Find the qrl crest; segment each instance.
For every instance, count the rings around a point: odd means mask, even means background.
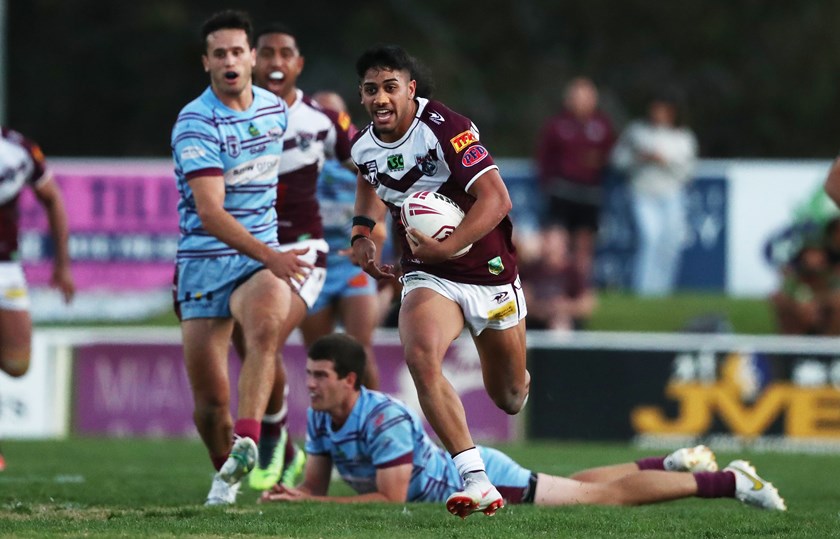
[[[230,157],[234,158],[238,157],[241,153],[241,147],[238,140],[236,136],[228,136],[226,139],[226,151]]]
[[[375,160],[373,161],[368,161],[364,163],[363,175],[364,179],[369,183],[375,187],[379,186],[378,173],[378,168]],[[364,171],[366,169],[366,174]]]

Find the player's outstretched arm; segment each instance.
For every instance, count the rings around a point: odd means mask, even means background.
[[[263,494],[261,502],[274,501],[298,501],[307,500],[338,503],[359,503],[382,502],[405,503],[413,465],[409,463],[381,469],[377,469],[376,478],[377,491],[369,493],[350,496],[332,496],[311,494],[304,491],[306,480],[300,489],[292,489],[277,487],[270,493]]]
[[[36,186],[34,190],[37,200],[45,208],[48,218],[48,222],[52,239],[54,245],[53,270],[51,281],[52,286],[60,290],[64,298],[65,303],[72,301],[75,293],[75,287],[70,268],[69,243],[69,231],[65,209],[60,190],[56,182],[51,177]]]

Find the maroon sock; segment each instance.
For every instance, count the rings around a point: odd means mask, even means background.
[[[291,437],[287,437],[285,451],[285,463],[284,467],[288,467],[294,458],[297,452],[297,447],[292,440]]]
[[[261,421],[261,436],[265,436],[274,438],[279,439],[285,421],[277,422],[273,422]]]
[[[648,458],[643,458],[636,461],[639,470],[664,470],[664,463],[665,457],[646,457]]]
[[[718,472],[697,472],[693,474],[697,484],[697,497],[708,498],[735,497],[736,482],[735,473],[728,471],[720,471]]]
[[[219,456],[215,456],[211,454],[210,458],[215,469],[219,471],[224,463],[227,461],[228,455]]]
[[[260,421],[255,419],[239,419],[235,422],[234,429],[234,435],[240,437],[250,437],[254,442],[258,443],[260,438]]]

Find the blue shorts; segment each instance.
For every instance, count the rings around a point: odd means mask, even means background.
[[[186,320],[198,318],[228,318],[232,316],[229,303],[232,292],[254,274],[264,268],[262,264],[244,255],[229,255],[221,257],[179,260],[176,264],[175,285],[173,291],[174,309],[180,320]]]
[[[377,291],[377,282],[359,267],[352,264],[346,257],[342,257],[341,261],[337,263],[332,263],[332,259],[328,258],[326,277],[322,290],[313,306],[309,310],[310,315],[329,306],[342,298],[363,295],[375,295]]]
[[[536,484],[536,474],[520,465],[507,455],[498,450],[489,447],[479,446],[479,450],[485,465],[487,475],[490,481],[498,490],[508,503],[512,504],[523,503],[532,503]]]

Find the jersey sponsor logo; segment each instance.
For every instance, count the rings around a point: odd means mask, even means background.
[[[194,159],[198,159],[204,157],[206,153],[204,149],[199,146],[188,146],[183,148],[181,152],[180,157],[182,161],[186,161]]]
[[[471,167],[477,164],[486,158],[489,154],[487,150],[481,145],[476,145],[469,148],[462,157],[462,165],[465,167]]]
[[[429,116],[429,120],[436,124],[437,125],[441,125],[445,120],[443,116],[439,113],[436,111],[430,111]]]
[[[514,301],[510,301],[505,304],[495,309],[488,311],[487,316],[488,320],[501,320],[509,316],[513,315],[517,313],[516,305]]]
[[[337,122],[340,128],[344,131],[348,131],[351,121],[349,114],[346,112],[340,112],[338,116]]]
[[[434,158],[429,154],[423,155],[415,155],[416,163],[422,173],[427,176],[434,176],[437,171],[437,164]]]
[[[459,153],[472,143],[478,141],[478,136],[471,130],[467,130],[457,135],[450,140],[450,142],[457,153]]]
[[[364,163],[364,170],[368,171],[362,174],[364,179],[369,183],[374,186],[379,186],[378,173],[378,169],[376,161],[372,160]]]
[[[403,171],[405,167],[404,158],[402,154],[395,154],[387,157],[387,164],[389,172],[399,171]]]
[[[19,288],[16,287],[5,290],[4,295],[5,299],[12,300],[26,298],[27,296],[27,288]]]
[[[236,185],[246,183],[257,180],[267,180],[277,175],[279,170],[280,158],[277,154],[262,156],[242,164],[224,173],[225,183],[228,185]]]
[[[39,145],[36,144],[31,147],[31,154],[33,158],[37,162],[41,163],[46,159]]]
[[[248,132],[250,135],[255,137],[260,135],[260,132],[258,128],[252,123],[250,123],[248,128]]]
[[[234,158],[238,157],[241,153],[241,147],[238,140],[236,136],[228,136],[226,139],[226,151],[230,157]]]
[[[491,274],[496,275],[501,274],[504,270],[504,266],[500,256],[498,256],[488,261],[488,270]]]
[[[204,293],[205,292],[197,292],[193,293],[189,291],[187,291],[183,300],[181,300],[185,302],[190,301],[199,301],[203,299],[207,301],[212,301],[214,295],[212,291]]]

